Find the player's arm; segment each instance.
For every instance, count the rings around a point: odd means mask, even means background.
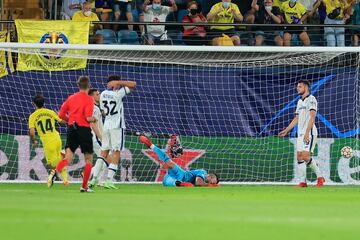
[[[220,185],[217,184],[211,184],[207,183],[200,177],[196,177],[195,182],[195,186],[202,187],[216,187]]]
[[[196,177],[195,182],[195,186],[207,186],[208,184],[200,177]]]
[[[65,121],[69,120],[68,119],[67,115],[68,109],[68,100],[66,100],[61,107],[59,111],[59,115],[58,113],[59,118]]]
[[[304,141],[305,143],[309,143],[310,139],[310,135],[311,129],[312,129],[315,122],[316,112],[316,110],[312,109],[310,111],[310,117],[307,129],[306,130],[304,137]]]
[[[34,148],[36,147],[38,143],[35,138],[35,128],[30,128],[29,130],[29,134],[31,141],[32,147]]]
[[[135,81],[124,81],[120,80],[118,81],[112,81],[108,83],[108,87],[111,88],[119,89],[121,87],[127,87],[132,90],[133,89],[135,89],[137,84],[136,83]]]
[[[55,114],[57,113],[53,111],[51,112],[53,119],[54,117],[55,121],[61,124],[65,124],[68,123],[64,120],[60,118],[58,114]]]
[[[101,141],[102,141],[102,137],[99,129],[96,123],[92,122],[91,121],[90,126],[91,128],[94,132],[97,138]]]
[[[298,122],[298,115],[296,115],[292,121],[288,126],[289,127],[287,127],[278,134],[279,137],[284,137],[295,127]]]
[[[35,121],[33,115],[30,115],[28,122],[29,132],[30,140],[31,138],[32,147],[36,147],[37,143],[36,139],[35,138]]]
[[[86,121],[89,123],[96,123],[96,118],[93,117],[94,104],[92,99],[89,99],[89,100],[85,108],[84,114],[85,112]]]

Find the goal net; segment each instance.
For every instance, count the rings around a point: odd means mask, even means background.
[[[1,43],[0,49],[4,54],[11,50],[16,71],[0,78],[0,181],[46,181],[49,170],[46,166],[42,144],[32,149],[28,133],[28,117],[34,110],[31,97],[40,92],[45,96],[45,107],[58,111],[63,101],[71,94],[77,91],[76,80],[81,75],[90,76],[92,86],[102,91],[106,88],[107,77],[114,74],[119,75],[125,80],[135,80],[138,88],[124,99],[126,126],[126,149],[122,152],[120,167],[116,177],[118,182],[161,182],[166,170],[154,153],[138,141],[138,134],[146,134],[162,149],[167,150],[171,133],[178,135],[184,148],[184,155],[173,160],[185,169],[201,168],[218,173],[222,182],[233,183],[292,183],[297,181],[296,160],[296,127],[286,139],[277,137],[278,132],[288,125],[294,116],[297,100],[296,83],[303,78],[312,82],[311,92],[319,102],[316,124],[320,133],[314,157],[328,183],[341,184],[360,184],[360,169],[358,145],[359,123],[359,50],[352,48],[325,48],[231,47],[133,46],[26,44]],[[60,59],[77,62],[81,59],[86,60],[85,67],[75,70],[65,70],[60,63],[56,71],[22,71],[18,69],[21,54],[27,54],[27,67],[35,58],[50,57],[54,64]],[[72,181],[80,180],[84,160],[79,150],[68,171]],[[340,149],[345,146],[353,147],[353,158],[341,157]],[[66,127],[59,125],[58,129],[65,145]],[[308,170],[308,180],[315,181],[315,175]]]

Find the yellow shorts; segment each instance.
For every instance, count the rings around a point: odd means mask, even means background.
[[[61,149],[62,151],[62,142],[59,135],[59,137],[54,137],[50,139],[47,139],[42,141],[44,149],[45,157],[48,165],[49,165],[52,167],[56,167],[56,166],[61,159],[62,161]]]

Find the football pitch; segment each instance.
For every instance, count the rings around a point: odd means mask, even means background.
[[[73,184],[66,188],[57,183],[51,190],[43,184],[0,184],[0,235],[2,240],[25,239],[152,239],[160,240],[187,239],[288,239],[360,239],[360,188],[347,186],[329,186],[319,189],[312,187],[305,189],[297,189],[291,186],[223,186],[216,188],[165,188],[159,185],[120,185],[118,190],[95,189],[95,193],[79,193],[79,184]]]

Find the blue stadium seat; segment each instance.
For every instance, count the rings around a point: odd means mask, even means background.
[[[166,33],[169,35],[167,36],[171,38],[173,46],[174,45],[185,45],[183,41],[182,36],[183,35],[182,32],[175,30],[170,30]]]
[[[98,30],[97,29],[96,34],[101,34],[103,37],[103,43],[106,44],[115,44],[117,41],[116,35],[114,31],[110,29],[101,29],[103,30]]]
[[[136,31],[125,30],[121,30],[117,33],[118,37],[118,44],[122,44],[137,45],[139,44],[139,39],[138,35]]]

